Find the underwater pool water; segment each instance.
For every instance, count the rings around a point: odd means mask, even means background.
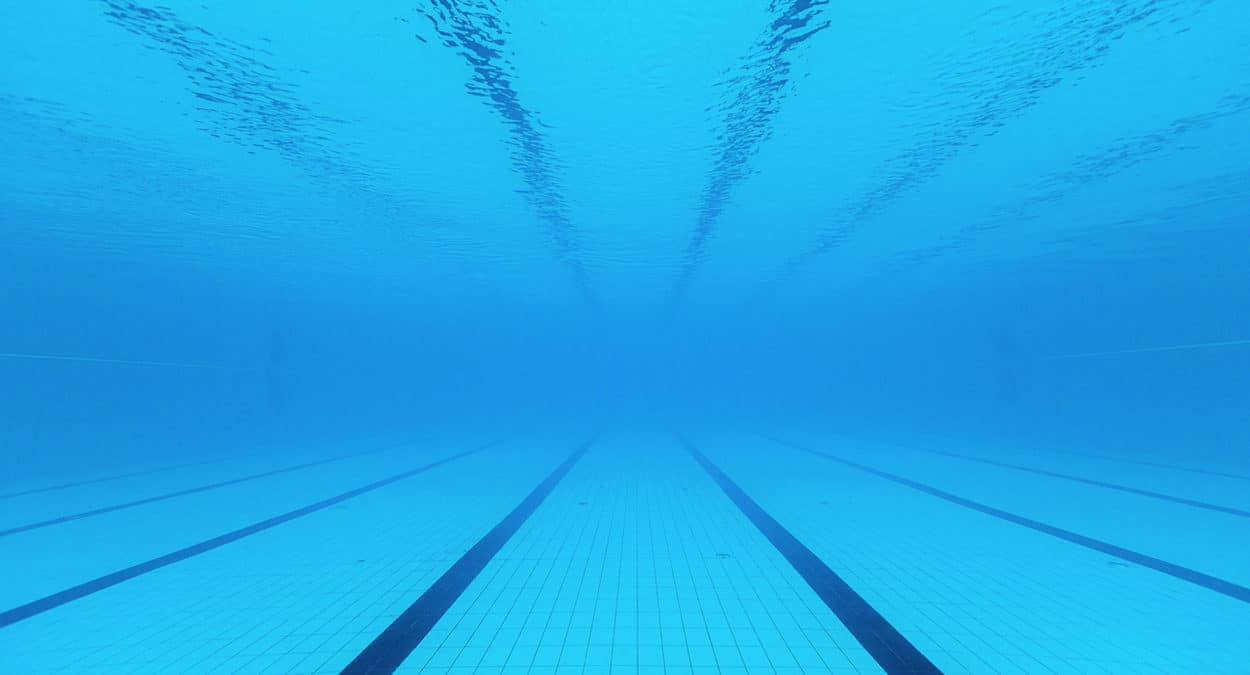
[[[0,6],[0,673],[708,673],[1250,673],[1250,138],[1250,4],[1232,0],[1075,0],[838,3],[827,0],[299,2],[77,0]]]

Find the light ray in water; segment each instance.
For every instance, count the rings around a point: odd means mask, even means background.
[[[1250,339],[1186,344],[1132,349],[1080,353],[1070,354],[1053,357],[1051,360],[1059,360],[1125,354],[1176,351],[1238,346],[1250,345]]]
[[[171,362],[140,360],[116,359],[80,356],[19,353],[6,353],[0,352],[0,358],[11,359],[94,363],[165,367],[240,371],[257,370],[254,368],[250,368],[212,364]]]

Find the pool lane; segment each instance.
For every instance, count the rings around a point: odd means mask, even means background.
[[[1157,567],[1245,601],[1250,601],[1250,522],[1241,516],[1076,481],[930,453],[896,448],[880,449],[862,444],[820,440],[806,433],[781,432],[772,435],[792,451],[825,453],[967,501],[966,508],[984,507],[1003,517],[1014,518],[1019,526],[1051,528],[1051,536],[1067,537],[1070,542],[1100,547],[1104,553],[1128,556],[1126,562]]]
[[[785,444],[812,454],[905,486],[946,501],[1084,547],[1119,558],[1125,562],[1137,564],[1194,584],[1243,602],[1250,603],[1250,588],[1189,568],[1157,558],[1098,539],[1084,535],[969,499],[918,481],[829,453],[786,443]]]
[[[1045,472],[1050,472],[1077,479],[1112,484],[1133,490],[1158,493],[1182,500],[1191,500],[1240,511],[1250,511],[1250,492],[1245,481],[1250,478],[1212,466],[1205,468],[1145,460],[1140,461],[1086,450],[1052,447],[1036,447],[1027,440],[997,439],[990,441],[974,438],[948,437],[920,432],[914,434],[883,437],[879,434],[868,435],[833,429],[786,428],[785,432],[795,436],[792,440],[803,442],[809,439],[879,452],[902,453],[920,452],[974,460],[987,459]]]
[[[7,612],[133,567],[151,564],[162,558],[270,520],[339,495],[486,443],[487,438],[447,436],[419,445],[405,445],[333,463],[153,503],[0,538],[0,612]],[[203,483],[190,478],[192,484]]]
[[[93,485],[131,478],[141,477],[188,468],[197,467],[217,462],[228,461],[229,457],[215,457],[189,462],[149,467],[130,471],[74,480],[35,487],[16,487],[4,493],[0,493],[0,500],[5,500]]]
[[[882,672],[875,661],[781,555],[667,432],[611,434],[586,455],[468,588],[396,672],[403,673],[689,673],[818,675]]]
[[[10,529],[81,513],[100,511],[107,514],[114,506],[151,499],[216,483],[225,483],[243,477],[357,453],[382,452],[439,441],[429,432],[364,438],[322,439],[309,445],[269,444],[246,445],[230,455],[186,464],[161,466],[76,481],[15,494],[0,503],[0,529]]]
[[[580,445],[493,528],[480,539],[344,668],[343,673],[353,675],[390,675],[404,661],[498,552],[542,503],[550,493],[593,444],[593,439]]]
[[[334,672],[400,613],[416,594],[428,587],[559,461],[546,441],[512,441],[374,490],[245,539],[132,580],[63,607],[0,630],[0,652],[28,673],[70,669],[75,672],[311,672],[333,657],[338,659]]]
[[[1178,672],[1239,673],[1250,656],[1250,648],[1239,638],[1250,630],[1250,607],[1241,602],[1169,576],[962,507],[915,490],[812,455],[749,436],[715,432],[695,435],[696,442],[771,514],[824,561],[838,569],[846,581],[946,673],[1171,673]]]
[[[387,448],[377,448],[370,450],[353,452],[312,461],[308,461],[260,472],[230,478],[131,500],[114,503],[75,513],[70,513],[47,519],[6,528],[0,530],[0,538],[52,526],[163,501],[275,476],[382,451]]]
[[[1243,509],[1162,492],[1135,487],[1130,485],[1031,466],[957,452],[945,451],[929,447],[907,446],[905,450],[930,454],[1043,476],[1065,480],[1169,502],[1244,518],[1250,518],[1250,510]]]
[[[1104,461],[1142,466],[1181,472],[1193,473],[1222,478],[1243,482],[1250,482],[1250,473],[1238,472],[1217,468],[1192,466],[1168,462],[1135,459],[1100,453],[1090,453],[1072,452],[1071,454]]]
[[[936,674],[942,672],[876,610],[848,585],[841,577],[774,518],[765,511],[728,476],[685,438],[679,435],[679,441],[734,503],[786,558],[812,589],[838,617],[888,675],[909,675]]]
[[[489,448],[487,445],[460,452],[420,465],[278,515],[245,526],[109,573],[0,612],[0,629],[51,610],[143,575],[202,554],[291,521],[317,512],[408,478]]]

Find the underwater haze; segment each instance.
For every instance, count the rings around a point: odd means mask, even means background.
[[[0,4],[0,674],[70,673],[807,674],[1250,674],[1250,4],[1241,0],[617,0],[405,0],[273,2],[234,0],[14,0]]]

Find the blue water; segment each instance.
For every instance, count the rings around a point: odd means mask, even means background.
[[[79,0],[0,4],[0,673],[700,673],[1250,673],[1250,4],[1237,0],[1074,0],[839,3],[825,0],[281,2]]]

